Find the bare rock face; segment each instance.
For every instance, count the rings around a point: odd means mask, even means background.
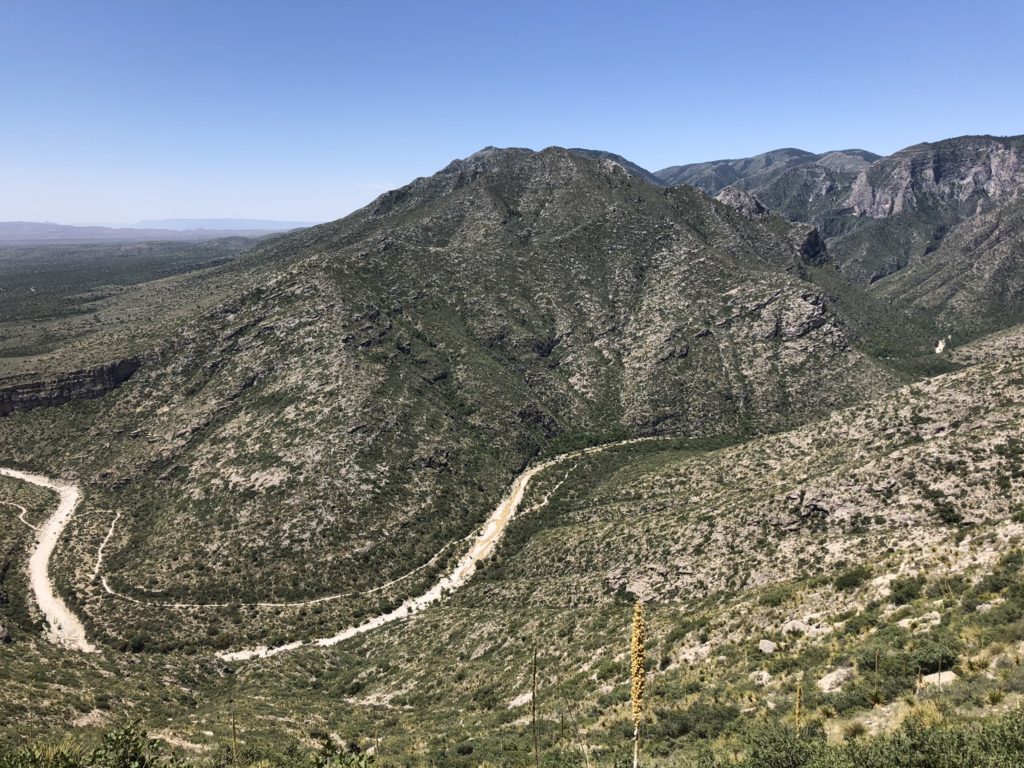
[[[40,407],[60,405],[74,400],[99,397],[124,383],[137,371],[141,363],[140,358],[129,358],[104,365],[39,380],[16,384],[0,389],[0,417]]]
[[[829,257],[826,244],[817,227],[809,226],[803,229],[798,228],[794,230],[796,237],[795,244],[803,262],[817,266],[821,266],[829,261]]]
[[[715,199],[734,208],[747,218],[756,219],[769,215],[769,210],[763,205],[759,199],[749,192],[734,186],[727,186],[716,195]]]
[[[1017,199],[1024,184],[1024,152],[1018,142],[1005,141],[991,137],[965,137],[934,144],[922,144],[905,149],[861,171],[857,177],[846,203],[855,215],[882,218],[920,209],[931,200],[967,207],[966,213],[978,213],[991,209],[995,202]]]

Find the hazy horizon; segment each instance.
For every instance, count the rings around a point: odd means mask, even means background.
[[[316,221],[287,221],[272,219],[252,219],[205,217],[203,218],[190,218],[146,219],[133,222],[114,222],[92,221],[79,222],[69,221],[56,221],[49,219],[31,221],[22,219],[8,219],[0,220],[0,224],[30,223],[35,224],[53,224],[63,226],[146,229],[199,229],[203,228],[227,230],[236,229],[241,230],[267,228],[283,229],[313,226],[324,222]]]
[[[785,146],[816,152],[859,147],[884,155],[911,144],[966,134],[1024,134],[1024,104],[1011,96],[1019,91],[1016,32],[1024,21],[1024,8],[1009,2],[986,3],[985,9],[872,3],[844,8],[805,3],[743,3],[697,9],[656,2],[628,10],[611,3],[520,4],[515,13],[462,2],[434,9],[407,2],[385,8],[321,3],[201,4],[189,1],[166,7],[115,1],[94,7],[68,2],[14,2],[5,8],[5,107],[16,118],[0,125],[0,156],[6,172],[0,187],[0,220],[95,224],[167,219],[243,218],[311,222],[337,219],[389,190],[486,146],[581,147],[613,151],[649,169],[754,154]],[[939,45],[944,39],[961,51],[985,50],[984,77]],[[925,13],[930,34],[918,34]]]

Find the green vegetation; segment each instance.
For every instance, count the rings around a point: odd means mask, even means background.
[[[0,247],[0,300],[0,384],[104,363],[148,350],[192,314],[229,296],[233,260],[254,245],[252,240],[235,237],[201,243],[159,242],[120,244],[33,245]]]
[[[143,251],[87,250],[32,298],[28,253],[7,257],[16,292],[0,355],[9,382],[139,352],[141,369],[103,397],[0,419],[0,451],[11,464],[77,480],[86,494],[51,563],[56,584],[103,652],[71,655],[45,641],[24,580],[31,526],[46,518],[52,496],[0,480],[0,623],[11,641],[0,646],[3,765],[140,768],[162,765],[628,765],[641,732],[644,759],[656,765],[748,766],[1002,765],[1020,762],[1024,597],[1019,544],[1024,495],[1024,380],[1020,329],[958,353],[962,366],[932,352],[944,319],[929,310],[913,315],[793,247],[808,231],[774,216],[752,221],[689,188],[657,190],[597,156],[487,151],[387,195],[348,219],[258,243]],[[322,637],[385,610],[435,583],[524,466],[554,455],[631,436],[658,437],[575,457],[536,475],[498,550],[467,584],[421,614],[331,647],[310,646],[251,663],[225,663],[212,651]],[[642,602],[646,610],[642,655],[625,643],[632,608]],[[900,220],[883,242],[916,249],[923,229]],[[866,221],[837,223],[832,236],[870,244]],[[81,742],[47,749],[38,739],[68,730]],[[103,277],[123,257],[127,266],[121,284]]]

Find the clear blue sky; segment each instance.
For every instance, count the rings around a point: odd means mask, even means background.
[[[335,219],[391,188],[485,146],[580,146],[613,150],[649,168],[797,146],[815,151],[857,146],[885,154],[912,143],[969,133],[1024,134],[1024,3],[1013,2],[621,2],[301,2],[150,0],[3,0],[0,10],[0,218],[70,222],[124,222],[167,217],[254,217],[303,220]]]

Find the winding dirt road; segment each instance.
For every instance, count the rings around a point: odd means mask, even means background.
[[[61,534],[73,515],[80,500],[80,492],[77,486],[38,475],[1,467],[0,474],[55,491],[59,494],[59,504],[55,511],[46,521],[36,528],[35,544],[28,563],[29,581],[37,603],[47,622],[47,635],[50,640],[67,648],[84,652],[94,652],[98,649],[88,641],[84,627],[79,619],[67,606],[55,590],[49,575],[49,561]]]
[[[245,661],[257,658],[264,658],[306,646],[329,647],[393,622],[412,616],[438,601],[446,594],[464,585],[474,573],[478,564],[493,553],[506,527],[516,514],[531,480],[539,472],[568,460],[577,458],[613,447],[662,438],[634,438],[562,454],[526,469],[515,479],[509,491],[489,517],[467,552],[455,565],[451,571],[432,586],[427,592],[407,600],[394,610],[374,617],[358,625],[349,627],[329,637],[308,641],[298,640],[274,647],[260,646],[253,648],[216,653],[224,661]],[[535,510],[547,503],[550,494],[530,510]]]
[[[244,661],[272,656],[306,646],[328,647],[388,624],[414,615],[465,584],[475,572],[477,564],[493,554],[505,529],[518,512],[530,481],[539,473],[555,465],[614,447],[663,438],[635,438],[565,453],[525,469],[513,482],[509,491],[488,518],[480,532],[472,539],[468,550],[448,573],[423,594],[408,599],[395,609],[343,630],[332,636],[308,641],[299,640],[272,647],[264,646],[216,653],[224,661]],[[29,560],[30,585],[38,604],[48,623],[47,636],[54,642],[82,652],[94,652],[98,649],[89,642],[81,622],[56,593],[48,572],[50,559],[61,534],[73,515],[82,495],[77,486],[43,476],[0,467],[0,474],[56,491],[60,499],[57,509],[36,531],[36,543]],[[104,548],[111,537],[119,514],[111,524],[111,528],[99,549],[93,578],[100,576],[104,589],[111,594],[131,599],[115,592],[100,575]],[[535,511],[547,504],[552,493],[564,482],[564,478],[528,511]],[[307,605],[338,598],[342,596],[328,596],[286,605]],[[277,603],[257,603],[274,607]]]

